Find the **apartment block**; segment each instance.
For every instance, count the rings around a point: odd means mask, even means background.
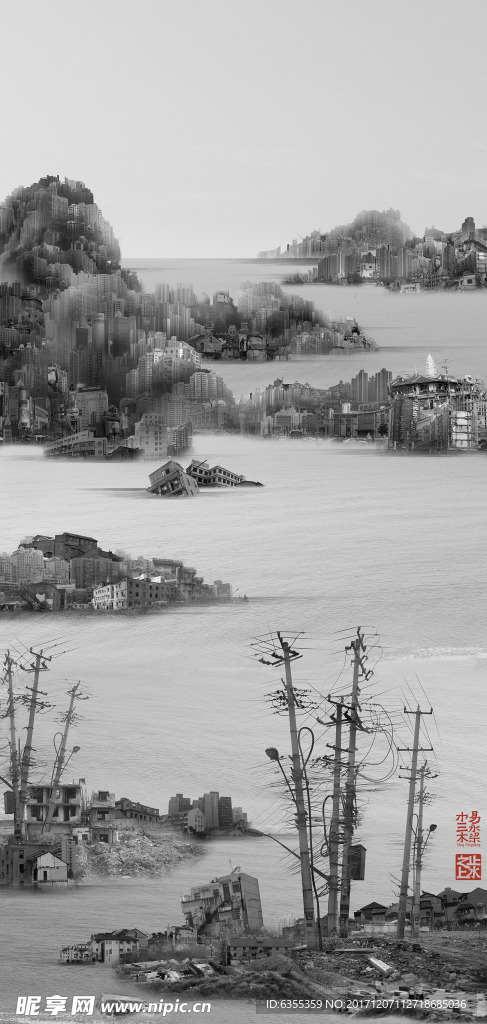
[[[199,935],[222,937],[260,931],[263,927],[263,920],[258,879],[237,869],[205,885],[191,888],[189,895],[182,898],[181,905],[187,924]]]
[[[166,584],[166,581],[156,582],[144,579],[131,579],[127,577],[118,582],[94,588],[92,603],[95,609],[110,610],[121,610],[165,603],[174,596],[174,588],[170,583]]]

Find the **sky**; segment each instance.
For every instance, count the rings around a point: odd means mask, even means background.
[[[84,181],[121,242],[123,258],[250,257],[311,232],[350,222],[359,210],[397,208],[415,234],[422,235],[426,225],[454,231],[469,214],[479,227],[487,223],[486,163],[487,159],[485,46],[487,19],[486,0],[470,0],[465,6],[451,0],[345,0],[152,0],[50,0],[48,5],[29,0],[18,4],[4,0],[1,13],[2,57],[0,68],[2,107],[0,198],[48,173]]]

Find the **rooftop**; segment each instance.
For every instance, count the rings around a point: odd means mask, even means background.
[[[234,947],[241,948],[252,947],[275,948],[290,948],[290,940],[281,937],[259,936],[237,936],[229,939],[229,944]]]

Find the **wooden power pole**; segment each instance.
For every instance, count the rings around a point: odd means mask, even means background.
[[[304,775],[299,746],[295,708],[295,699],[291,671],[291,661],[292,653],[289,644],[277,633],[282,650],[282,658],[285,670],[284,684],[289,718],[291,745],[292,774],[296,809],[296,823],[299,839],[299,843],[306,943],[308,949],[315,949],[317,944],[317,936],[309,843],[308,839],[307,818],[304,796],[304,787],[303,783]]]
[[[365,651],[364,637],[359,626],[356,639],[352,642],[351,647],[353,651],[353,677],[350,716],[348,754],[348,763],[345,787],[343,841],[342,866],[340,912],[340,933],[344,936],[348,935],[348,928],[350,907],[351,877],[350,849],[352,844],[355,825],[356,809],[356,739],[359,726],[358,712],[359,708],[359,680],[361,670],[365,676],[367,674],[363,668],[362,655]]]
[[[403,857],[396,937],[400,940],[404,939],[407,910],[412,835],[415,791],[417,776],[417,766],[419,747],[420,724],[422,715],[434,713],[432,709],[428,712],[421,711],[419,705],[414,713],[404,708],[404,714],[415,714],[415,723],[413,748],[398,748],[412,753],[411,772],[409,783],[409,789],[406,824]],[[431,748],[420,748],[424,749],[431,750]]]
[[[19,793],[20,774],[19,771],[19,759],[17,745],[17,737],[15,707],[15,702],[13,690],[12,669],[13,662],[9,651],[7,651],[5,662],[8,685],[8,712],[10,723],[10,750],[11,782],[13,799],[14,815],[14,835],[16,842],[20,842],[22,834],[21,823]]]
[[[40,671],[48,671],[48,666],[44,663],[52,658],[44,656],[42,651],[34,652],[31,648],[30,653],[34,656],[35,660],[28,672],[33,672],[33,683],[29,705],[29,714],[26,739],[21,758],[20,767],[20,787],[19,794],[20,816],[20,826],[23,833],[25,828],[26,808],[28,797],[28,787],[29,773],[32,762],[34,724],[37,707],[37,701]]]
[[[56,757],[50,790],[50,796],[45,821],[40,832],[49,832],[50,830],[56,804],[56,790],[59,784],[64,767],[67,741],[69,730],[74,713],[74,705],[79,687],[79,682],[69,691],[70,697],[70,701],[60,746]]]
[[[331,717],[335,722],[334,767],[333,778],[332,815],[329,834],[329,890],[328,901],[327,934],[332,935],[338,933],[338,904],[340,885],[339,873],[340,869],[339,856],[341,796],[341,759],[342,751],[341,746],[343,705],[343,699],[334,703],[328,695],[328,700],[336,706],[336,714]]]

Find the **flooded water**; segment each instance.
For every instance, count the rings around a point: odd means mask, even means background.
[[[359,623],[365,629],[374,675],[363,697],[391,710],[398,746],[411,746],[412,735],[395,714],[403,706],[435,707],[421,741],[439,775],[428,786],[435,800],[425,809],[425,825],[438,824],[424,864],[423,889],[436,892],[454,881],[455,814],[465,810],[485,815],[486,654],[487,587],[485,558],[487,455],[396,457],[361,444],[356,447],[322,440],[262,440],[219,434],[195,435],[192,456],[220,463],[264,484],[264,488],[204,493],[192,500],[163,502],[144,493],[152,463],[89,465],[47,461],[39,450],[14,446],[0,450],[2,509],[0,549],[11,552],[25,535],[67,530],[97,537],[102,547],[182,559],[208,581],[227,580],[250,602],[223,606],[184,608],[133,618],[66,617],[53,619],[32,615],[1,620],[1,648],[42,645],[58,637],[62,654],[43,678],[43,687],[62,708],[69,683],[80,679],[90,696],[71,740],[82,748],[70,766],[74,777],[85,776],[89,790],[103,788],[165,810],[170,796],[179,791],[194,798],[214,788],[245,809],[254,825],[267,833],[287,831],[288,807],[264,752],[269,745],[290,750],[285,717],[273,714],[266,697],[278,688],[280,672],[259,664],[252,639],[280,629],[296,639],[304,658],[295,665],[295,684],[311,691],[317,708],[300,722],[315,727],[317,755],[325,754],[331,733],[315,719],[323,717],[326,694],[348,692],[351,674],[343,648]],[[158,931],[181,918],[179,898],[192,885],[228,871],[230,861],[259,878],[265,923],[270,927],[302,912],[299,879],[285,852],[270,837],[210,841],[206,855],[157,881],[124,880],[80,886],[51,894],[0,890],[2,1003],[8,1019],[19,993],[73,993],[80,977],[94,992],[122,990],[109,968],[58,965],[59,946],[88,939],[93,930],[135,926]],[[236,395],[252,393],[278,376],[322,386],[348,379],[360,369],[413,370],[431,353],[439,365],[446,357],[451,371],[487,376],[485,337],[486,294],[392,296],[377,288],[317,288],[301,289],[335,316],[352,313],[382,347],[377,353],[266,364],[215,363]],[[362,745],[370,783],[362,782],[360,839],[367,848],[366,879],[352,885],[352,911],[371,900],[393,903],[401,867],[407,783],[398,776],[386,781],[391,765],[382,735]],[[157,280],[192,281],[197,291],[237,286],[251,274],[263,280],[262,266],[230,262],[198,272],[197,261],[180,261],[143,277],[149,289]],[[48,765],[54,725],[49,716],[39,716],[36,755]],[[249,1021],[256,1008],[233,1004],[213,1010],[212,1020]]]

